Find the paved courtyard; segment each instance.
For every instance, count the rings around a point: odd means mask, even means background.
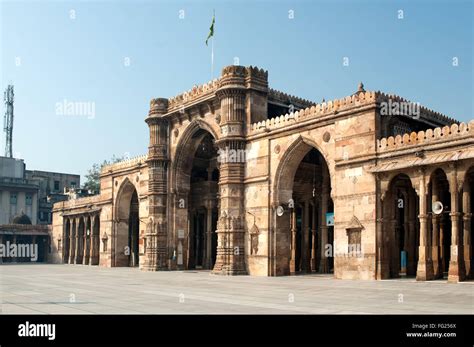
[[[312,275],[285,277],[224,277],[212,275],[207,271],[159,272],[145,272],[131,268],[105,268],[69,265],[30,265],[13,264],[0,266],[0,311],[5,314],[88,314],[92,313],[103,314],[226,314],[386,314],[446,314],[453,313],[474,314],[474,281],[450,285],[444,281],[417,282],[413,279],[369,281],[336,280],[328,276]]]

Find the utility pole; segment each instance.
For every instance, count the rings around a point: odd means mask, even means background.
[[[8,85],[4,93],[4,100],[6,109],[4,119],[4,131],[6,135],[5,156],[11,158],[13,157],[12,150],[12,136],[13,132],[14,110],[13,104],[14,100],[14,90],[13,85]]]

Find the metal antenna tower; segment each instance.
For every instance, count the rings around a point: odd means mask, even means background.
[[[6,135],[5,156],[11,158],[13,157],[12,150],[12,136],[13,132],[14,110],[14,105],[13,107],[14,99],[14,90],[13,85],[8,85],[4,93],[4,100],[6,109],[4,119],[4,131]]]

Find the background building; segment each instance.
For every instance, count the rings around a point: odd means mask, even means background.
[[[39,171],[27,171],[23,159],[0,157],[0,243],[6,244],[7,242],[19,244],[38,244],[39,254],[37,261],[46,261],[49,250],[49,235],[52,206],[54,202],[67,200],[69,196],[69,190],[71,186],[75,187],[80,185],[80,176],[59,173]],[[29,261],[29,259],[11,258],[0,258],[0,262],[6,262]]]
[[[15,218],[22,217],[26,222],[26,217],[29,222],[25,224],[37,224],[38,216],[38,206],[39,188],[38,183],[27,179],[25,175],[25,164],[23,160],[14,158],[0,157],[0,224],[12,224]]]
[[[68,196],[69,190],[77,190],[80,186],[80,175],[79,175],[33,170],[26,170],[25,175],[26,179],[38,185],[39,189],[38,200],[39,198],[38,215],[39,223],[46,224],[51,224],[52,220],[52,207],[55,202],[67,200]]]

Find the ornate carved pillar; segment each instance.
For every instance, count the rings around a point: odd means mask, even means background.
[[[420,230],[419,255],[416,279],[419,281],[433,280],[433,266],[431,258],[431,248],[429,247],[429,243],[427,217],[428,219],[427,210],[427,205],[428,199],[426,179],[424,169],[420,174],[419,186],[417,192],[419,196],[419,216]]]
[[[465,269],[464,264],[463,249],[460,243],[460,230],[459,225],[461,214],[459,211],[459,190],[457,176],[457,170],[453,163],[450,168],[449,181],[449,185],[451,197],[451,210],[450,214],[451,220],[451,237],[450,258],[448,276],[448,282],[457,282],[465,280]]]
[[[219,180],[220,214],[217,233],[218,239],[217,259],[213,270],[213,274],[234,275],[240,275],[247,274],[245,263],[245,238],[244,223],[245,219],[244,200],[245,150],[246,146],[245,137],[245,86],[247,74],[245,68],[241,66],[228,66],[223,69],[219,87],[216,94],[220,101],[220,118],[221,138],[215,143],[219,148]],[[226,153],[235,154],[227,157]]]
[[[463,248],[466,278],[472,278],[474,274],[473,268],[474,264],[472,255],[471,224],[472,215],[471,210],[471,206],[470,202],[471,196],[470,183],[467,178],[463,186],[463,199],[462,197],[463,205]]]
[[[168,166],[169,128],[167,120],[161,117],[167,112],[168,104],[168,99],[151,99],[149,115],[145,121],[149,125],[150,140],[149,142],[147,163],[149,170],[148,197],[149,209],[149,224],[146,235],[147,245],[143,264],[140,264],[142,270],[150,271],[165,270],[169,268],[168,263],[169,258],[168,243],[167,208],[168,186],[167,188]]]

